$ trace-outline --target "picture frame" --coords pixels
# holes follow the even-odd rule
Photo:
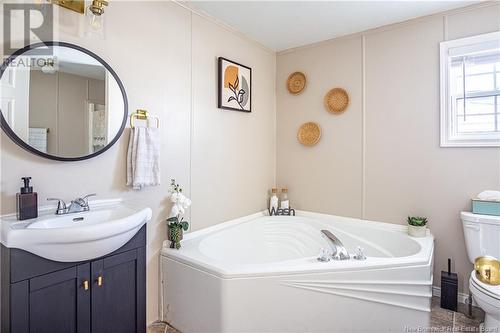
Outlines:
[[[252,108],[252,69],[249,67],[228,59],[219,56],[218,61],[218,108],[228,110],[244,112],[251,112]]]

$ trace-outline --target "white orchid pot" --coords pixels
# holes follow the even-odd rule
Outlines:
[[[409,236],[414,237],[425,237],[427,228],[426,226],[418,226],[408,225],[408,232]]]

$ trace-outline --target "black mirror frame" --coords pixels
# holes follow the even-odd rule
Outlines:
[[[0,69],[0,79],[2,78],[3,74],[11,62],[17,57],[30,50],[42,47],[58,46],[70,48],[80,51],[92,57],[98,61],[109,71],[116,81],[122,94],[124,103],[124,114],[121,126],[119,130],[115,136],[105,147],[98,151],[91,154],[79,157],[62,157],[48,154],[40,151],[32,147],[20,138],[10,127],[0,109],[1,127],[3,130],[12,141],[22,148],[34,154],[48,159],[60,161],[81,161],[95,157],[103,153],[113,146],[116,143],[123,133],[128,117],[128,102],[126,93],[123,84],[114,70],[100,57],[94,53],[84,48],[77,45],[65,42],[53,41],[48,41],[29,45],[16,51],[3,62]]]

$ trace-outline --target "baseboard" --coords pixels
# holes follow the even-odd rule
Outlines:
[[[459,303],[468,304],[469,295],[464,293],[460,293],[459,291],[458,296],[458,301]],[[441,289],[440,287],[432,286],[433,296],[438,297],[442,296],[441,295]],[[474,300],[474,298],[472,298],[472,304],[473,306],[477,306],[477,304]]]

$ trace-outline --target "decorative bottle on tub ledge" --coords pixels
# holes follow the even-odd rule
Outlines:
[[[271,196],[269,202],[269,210],[277,210],[278,208],[278,204],[279,200],[277,194],[277,188],[272,188],[271,192]]]
[[[278,192],[276,188],[273,188],[271,192],[272,192],[269,202],[269,206],[268,211],[270,216],[288,216],[292,215],[295,216],[295,210],[290,207],[289,199],[287,194],[288,190],[285,188],[282,189],[281,194],[278,201],[277,193]],[[279,209],[278,207],[278,203],[279,201]]]
[[[289,201],[287,193],[288,193],[288,189],[287,188],[283,188],[281,191],[280,200],[280,205],[279,205],[281,209],[289,209],[290,207]]]

